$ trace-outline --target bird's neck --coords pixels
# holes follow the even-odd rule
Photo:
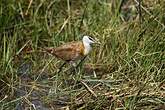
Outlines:
[[[85,42],[83,42],[84,48],[84,55],[90,54],[88,53],[90,52],[92,48],[90,44]]]

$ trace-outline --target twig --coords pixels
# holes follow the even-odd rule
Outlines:
[[[32,40],[30,40],[26,42],[21,48],[17,53],[16,51],[16,55],[19,55],[22,51],[31,41]]]
[[[27,15],[30,8],[32,4],[33,0],[30,0],[30,2],[28,6],[28,10],[27,8],[25,15]]]
[[[66,64],[66,62],[64,62],[60,67],[58,73],[57,71],[58,75],[62,70],[62,69]],[[54,76],[49,79],[52,79],[56,76]]]
[[[9,97],[6,95],[5,95],[3,99],[0,100],[0,103],[6,99],[7,98]]]
[[[97,97],[97,96],[91,88],[90,90],[90,88],[86,83],[81,80],[80,82],[82,83],[89,93],[90,92],[96,99]]]
[[[46,68],[47,66],[48,68],[48,66],[54,59],[53,57],[44,67],[41,71],[37,77],[34,82],[36,82],[39,78]]]
[[[62,69],[66,64],[66,62],[64,62],[60,67],[58,72],[59,74],[62,70]]]
[[[141,5],[141,0],[138,0],[138,7],[139,17],[139,21],[141,25],[142,23],[142,18]]]

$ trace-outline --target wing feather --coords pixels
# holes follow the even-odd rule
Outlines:
[[[63,60],[68,61],[73,60],[73,61],[82,57],[84,53],[84,47],[82,42],[69,42],[71,43],[67,43],[58,47],[54,48],[50,48],[45,50],[58,58],[62,59]]]

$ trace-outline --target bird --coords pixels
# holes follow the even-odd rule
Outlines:
[[[59,46],[60,47],[54,47],[44,48],[45,51],[51,54],[59,59],[63,60],[64,62],[64,64],[59,68],[59,72],[58,73],[60,72],[63,66],[67,63],[71,64],[74,68],[76,66],[75,63],[76,61],[81,59],[82,61],[83,57],[85,59],[87,55],[91,52],[92,48],[92,46],[91,45],[95,43],[99,43],[98,44],[100,43],[96,41],[96,40],[89,36],[85,35],[85,37],[84,35],[81,41],[76,41],[68,42],[64,44]]]

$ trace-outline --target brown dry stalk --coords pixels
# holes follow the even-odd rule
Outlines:
[[[94,97],[98,97],[97,96],[91,88],[90,90],[90,88],[85,82],[81,80],[80,82],[82,83],[89,93],[90,92]]]

